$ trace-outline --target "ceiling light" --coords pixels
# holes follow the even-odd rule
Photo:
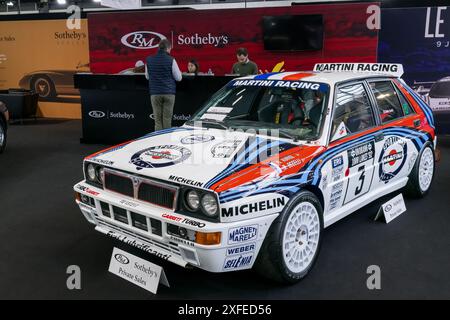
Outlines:
[[[14,6],[14,3],[11,1],[10,0],[7,4],[7,6]]]
[[[99,3],[103,0],[93,0],[93,2]]]
[[[66,0],[57,0],[57,2],[59,5],[63,5],[66,4]]]

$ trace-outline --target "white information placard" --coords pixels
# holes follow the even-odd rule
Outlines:
[[[379,210],[375,218],[375,220],[379,220],[380,216],[384,216],[386,223],[390,222],[406,211],[406,208],[404,200],[402,194],[400,194],[383,204],[382,205]]]
[[[166,276],[162,267],[147,261],[117,248],[114,248],[109,267],[109,272],[110,272],[130,282],[155,294],[157,293],[159,282],[169,287],[170,287]]]

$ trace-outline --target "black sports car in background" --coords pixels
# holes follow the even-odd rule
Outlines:
[[[0,152],[1,154],[4,150],[6,146],[7,138],[7,131],[9,116],[8,110],[3,102],[0,101]]]
[[[34,71],[26,74],[20,79],[19,84],[20,88],[29,90],[33,90],[39,94],[40,98],[48,99],[49,98],[54,98],[60,95],[66,95],[79,96],[79,90],[74,87],[73,75],[78,72],[88,70],[89,64],[83,64],[79,63],[74,70],[46,70]]]

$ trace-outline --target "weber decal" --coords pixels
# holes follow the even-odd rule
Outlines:
[[[226,255],[228,256],[232,256],[246,253],[253,252],[255,252],[254,251],[256,247],[256,243],[255,243],[246,244],[246,245],[231,247],[226,249]]]
[[[228,237],[228,244],[235,244],[245,242],[256,239],[258,235],[258,225],[252,225],[250,226],[246,226],[233,228],[229,230]]]
[[[159,146],[154,146],[140,151],[134,154],[131,158],[130,163],[136,166],[138,171],[145,168],[157,168],[169,166],[177,164],[185,160],[191,156],[191,151],[186,148],[180,146],[172,145],[161,145]]]

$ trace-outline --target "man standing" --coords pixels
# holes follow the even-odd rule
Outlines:
[[[235,74],[239,74],[240,76],[255,75],[258,73],[258,69],[257,65],[253,62],[249,60],[248,56],[248,52],[246,48],[239,48],[236,52],[236,54],[238,62],[235,63],[232,68],[232,73]]]
[[[172,47],[169,40],[164,39],[159,42],[159,50],[155,55],[147,57],[145,71],[146,77],[149,81],[149,86],[155,124],[155,131],[163,129],[170,128],[171,126],[176,90],[176,81],[181,81],[182,75],[177,63],[175,59],[169,55]]]

